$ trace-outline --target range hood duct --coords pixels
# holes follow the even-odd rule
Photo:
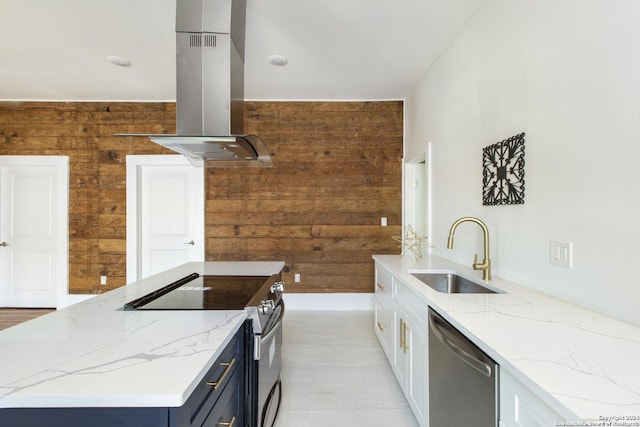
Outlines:
[[[177,84],[176,121],[176,135],[163,134],[157,135],[148,135],[153,142],[184,155],[193,165],[208,167],[272,167],[272,162],[268,150],[259,137],[244,134],[244,57],[246,0],[177,0],[176,9]]]

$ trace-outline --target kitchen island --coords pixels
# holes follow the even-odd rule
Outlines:
[[[247,315],[244,310],[209,310],[125,311],[121,308],[127,302],[142,296],[191,273],[211,275],[243,275],[268,276],[280,272],[283,266],[282,262],[206,262],[202,263],[189,263],[0,332],[0,414],[4,408],[106,408],[179,407],[185,404],[191,395],[245,322]]]

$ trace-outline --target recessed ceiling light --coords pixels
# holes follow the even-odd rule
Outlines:
[[[288,61],[289,60],[285,57],[281,55],[273,55],[268,58],[268,60],[272,65],[277,66],[283,66],[287,65]]]
[[[113,64],[124,67],[128,67],[131,66],[131,61],[125,58],[117,56],[107,56],[107,60]]]

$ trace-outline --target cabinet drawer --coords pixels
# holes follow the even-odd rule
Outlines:
[[[222,426],[235,427],[245,427],[244,410],[244,382],[240,370],[237,370],[232,376],[215,406],[208,415],[202,424],[195,424],[194,427],[218,427]]]
[[[395,278],[395,300],[406,312],[416,326],[426,333],[428,329],[428,306],[421,296],[418,295],[402,282]]]
[[[391,273],[383,267],[376,262],[375,269],[375,293],[379,298],[382,304],[389,308],[391,302],[392,288],[393,281]]]
[[[379,340],[389,360],[393,357],[391,352],[393,339],[393,313],[385,309],[380,303],[376,297],[375,300],[375,330]]]
[[[220,397],[227,385],[236,374],[244,376],[245,367],[244,352],[245,347],[244,342],[246,323],[235,335],[211,368],[204,377],[201,382],[196,388],[184,406],[190,413],[190,426],[200,426]]]

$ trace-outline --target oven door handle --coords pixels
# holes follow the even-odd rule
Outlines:
[[[254,360],[260,360],[261,356],[261,349],[263,342],[267,342],[272,339],[274,335],[279,331],[277,330],[281,327],[280,320],[269,332],[268,334],[263,337],[260,335],[254,335]]]
[[[269,341],[277,331],[278,328],[281,327],[282,318],[282,314],[279,319],[269,331],[261,340],[262,341]]]
[[[254,360],[260,360],[261,354],[261,350],[262,342],[265,342],[271,340],[281,326],[284,315],[284,304],[282,301],[275,307],[281,307],[278,319],[268,331],[264,336],[258,335],[254,335]]]

